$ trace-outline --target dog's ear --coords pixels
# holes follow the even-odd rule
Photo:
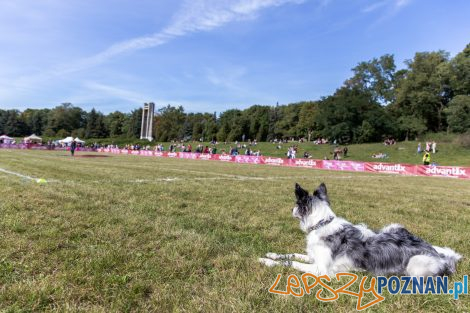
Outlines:
[[[295,185],[295,193],[297,200],[301,200],[307,197],[308,197],[308,191],[304,190],[297,182]]]
[[[323,183],[321,183],[318,188],[314,191],[313,195],[323,200],[328,200],[327,189],[325,184]]]

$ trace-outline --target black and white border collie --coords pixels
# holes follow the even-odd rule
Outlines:
[[[450,248],[433,246],[420,238],[412,234],[402,226],[397,224],[390,225],[377,232],[372,231],[364,225],[354,225],[347,221],[336,216],[331,209],[326,186],[322,183],[311,195],[299,185],[295,185],[296,204],[291,214],[300,221],[300,227],[306,234],[307,245],[306,249],[307,255],[301,254],[285,254],[267,253],[265,258],[259,258],[260,262],[268,266],[284,265],[292,267],[302,272],[311,273],[317,276],[326,275],[331,276],[339,272],[358,271],[367,271],[376,275],[423,276],[438,276],[449,275],[455,272],[457,263],[461,256]],[[296,259],[302,262],[292,260]]]

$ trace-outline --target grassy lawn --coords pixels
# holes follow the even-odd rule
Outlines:
[[[336,302],[322,303],[311,294],[301,298],[271,294],[267,291],[281,272],[284,280],[277,289],[285,288],[285,278],[290,274],[302,274],[292,269],[262,267],[256,259],[270,251],[282,253],[304,252],[304,236],[291,216],[291,209],[294,203],[293,183],[298,182],[310,191],[321,182],[327,183],[334,212],[354,223],[365,223],[376,230],[390,223],[401,223],[413,232],[435,245],[451,247],[466,257],[458,264],[458,272],[449,281],[461,281],[463,276],[470,274],[470,191],[470,181],[451,179],[324,171],[299,168],[282,168],[259,165],[243,165],[209,161],[198,161],[113,155],[101,158],[70,158],[66,152],[0,150],[0,168],[35,178],[46,178],[48,184],[38,184],[26,178],[0,172],[1,199],[0,208],[0,312],[62,311],[125,312],[350,312],[355,310],[356,298],[342,294]],[[450,295],[391,295],[386,292],[384,301],[368,310],[375,312],[466,312],[470,306],[470,297],[466,295],[455,301]],[[413,163],[416,143],[400,144],[392,147],[361,145],[361,149],[350,147],[351,160],[377,152],[390,153],[389,162],[398,162],[395,158],[405,150],[409,158],[399,161]],[[449,150],[442,144],[437,155],[446,154],[445,161],[437,163],[470,165],[469,157],[464,161],[462,151]],[[316,158],[321,158],[332,146],[308,147]],[[259,147],[268,151],[269,143]]]

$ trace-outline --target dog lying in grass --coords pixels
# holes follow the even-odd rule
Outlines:
[[[326,186],[322,183],[311,195],[299,185],[295,184],[296,205],[292,211],[292,215],[300,221],[300,227],[306,234],[307,245],[306,250],[307,254],[287,254],[267,253],[265,258],[259,258],[260,262],[268,266],[282,265],[292,267],[302,272],[309,273],[319,276],[324,275],[332,276],[338,272],[361,271],[367,271],[376,275],[425,276],[439,276],[450,275],[455,272],[457,263],[462,256],[449,248],[433,246],[422,239],[412,234],[400,224],[392,224],[377,232],[372,231],[364,225],[355,225],[335,215],[331,209]],[[292,260],[296,259],[302,262]]]

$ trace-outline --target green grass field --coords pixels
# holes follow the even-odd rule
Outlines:
[[[324,171],[299,168],[282,168],[259,165],[243,165],[209,161],[198,161],[113,155],[99,158],[70,158],[66,152],[24,151],[0,150],[0,168],[34,178],[45,178],[49,183],[43,184],[10,173],[0,172],[1,199],[0,208],[0,312],[70,311],[77,312],[350,312],[355,310],[356,298],[343,294],[336,302],[322,303],[311,294],[300,298],[270,294],[268,290],[279,272],[283,274],[283,281],[278,288],[283,289],[288,274],[301,274],[293,269],[262,267],[256,259],[271,251],[282,253],[303,252],[305,243],[297,221],[290,216],[294,202],[293,183],[298,182],[310,191],[321,182],[327,183],[334,212],[354,223],[365,223],[376,230],[390,223],[401,223],[413,232],[435,245],[452,247],[464,256],[450,282],[461,281],[463,276],[470,274],[470,181],[451,179]],[[385,295],[386,300],[368,310],[372,312],[469,312],[470,295],[463,295],[456,301],[449,295]]]

